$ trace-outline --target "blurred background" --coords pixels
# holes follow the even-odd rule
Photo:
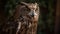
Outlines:
[[[7,19],[10,18],[13,15],[13,12],[14,12],[13,10],[14,10],[15,7],[16,7],[16,5],[18,5],[19,2],[24,1],[24,2],[31,2],[31,3],[37,2],[39,4],[39,7],[40,7],[40,16],[39,16],[39,22],[38,22],[37,34],[54,34],[55,31],[55,34],[58,34],[59,33],[59,30],[60,30],[58,26],[60,25],[58,25],[59,24],[59,21],[60,19],[59,18],[60,17],[60,14],[59,14],[59,8],[56,8],[59,7],[60,4],[59,3],[60,1],[59,0],[0,0],[0,29],[3,27],[1,25],[4,25],[2,23],[6,22]],[[55,24],[57,24],[55,28]],[[56,15],[56,13],[58,14]],[[58,13],[57,12],[58,12]],[[58,15],[58,16],[57,16]],[[58,24],[57,23],[58,23]],[[58,26],[57,26],[58,25]]]

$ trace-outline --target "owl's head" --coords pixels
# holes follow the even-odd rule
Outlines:
[[[19,13],[21,15],[26,15],[30,17],[31,18],[33,18],[37,20],[39,16],[39,7],[37,3],[29,3],[21,2],[22,5],[19,5],[16,10],[17,11],[18,11],[17,15]]]

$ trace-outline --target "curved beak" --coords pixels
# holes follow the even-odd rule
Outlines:
[[[35,11],[32,11],[28,14],[32,17],[33,17],[37,15]]]

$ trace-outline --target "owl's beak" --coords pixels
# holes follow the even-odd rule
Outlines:
[[[28,14],[32,17],[33,17],[37,15],[34,11],[32,11]]]
[[[33,11],[31,14],[31,17],[34,17],[35,16]]]

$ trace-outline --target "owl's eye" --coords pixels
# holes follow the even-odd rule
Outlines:
[[[39,10],[38,6],[35,11],[39,11]]]
[[[34,10],[37,11],[39,9]]]

